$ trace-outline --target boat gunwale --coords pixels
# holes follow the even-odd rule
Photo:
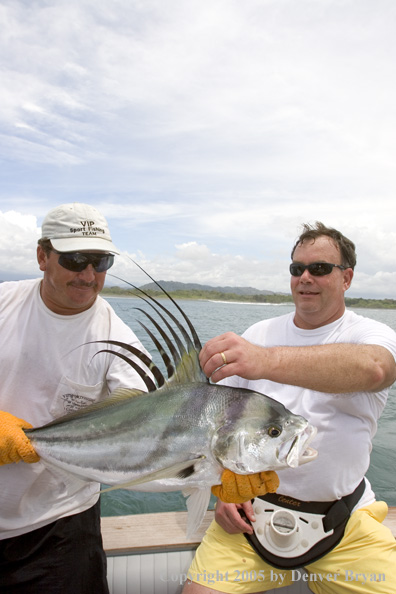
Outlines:
[[[207,511],[202,524],[194,537],[190,539],[186,539],[187,512],[167,512],[140,514],[121,516],[109,516],[101,518],[102,537],[105,551],[108,556],[144,554],[145,553],[158,553],[178,551],[194,550],[200,543],[206,530],[214,517],[214,511]],[[391,530],[396,539],[396,507],[389,507],[388,514],[383,524]]]

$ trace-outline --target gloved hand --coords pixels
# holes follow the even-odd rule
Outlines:
[[[259,495],[264,495],[269,492],[275,492],[279,485],[278,475],[273,471],[269,471],[247,475],[240,475],[226,469],[223,473],[221,479],[221,485],[216,485],[211,488],[212,493],[224,502],[229,503],[243,503]]]
[[[40,458],[32,446],[30,441],[22,429],[33,427],[30,423],[18,418],[7,412],[0,411],[0,465],[4,465],[23,460],[24,462],[31,463],[38,462]]]

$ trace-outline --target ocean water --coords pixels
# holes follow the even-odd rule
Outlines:
[[[203,345],[211,337],[227,331],[233,331],[239,334],[258,320],[271,318],[294,310],[293,304],[274,305],[270,304],[255,304],[186,300],[181,300],[177,302],[186,313],[195,327]],[[396,416],[396,384],[391,388],[387,405],[378,425],[378,430],[374,440],[371,465],[367,475],[374,488],[377,498],[385,500],[389,505],[396,506],[396,477],[394,471],[396,467],[396,449],[394,440]],[[181,511],[186,509],[184,496],[179,492],[163,493],[142,493],[124,490],[118,490],[102,494],[102,515],[106,516],[173,511]],[[156,353],[151,341],[138,323],[139,319],[147,324],[147,319],[136,308],[150,309],[139,298],[124,298],[106,297],[118,315],[132,328],[146,348],[152,353],[155,363],[162,367],[162,362]],[[356,312],[384,323],[396,330],[396,310],[357,309]],[[160,300],[167,308],[169,302]]]

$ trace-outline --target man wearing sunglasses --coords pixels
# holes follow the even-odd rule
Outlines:
[[[246,331],[242,338],[230,332],[208,341],[201,352],[200,360],[207,377],[230,386],[252,389],[277,399],[294,413],[301,414],[318,429],[311,446],[319,451],[317,459],[298,467],[277,471],[280,483],[277,495],[269,495],[238,506],[217,501],[215,521],[209,528],[190,568],[183,594],[206,594],[213,591],[259,593],[291,584],[302,577],[301,566],[309,572],[304,577],[313,592],[323,594],[363,593],[392,594],[396,591],[396,543],[390,531],[382,525],[387,509],[385,502],[376,502],[370,483],[364,477],[369,466],[372,443],[378,420],[386,403],[388,388],[396,379],[396,333],[385,325],[345,309],[344,295],[352,281],[356,259],[354,243],[338,231],[319,223],[305,226],[292,251],[291,288],[295,312],[259,322]],[[263,513],[272,514],[276,510],[287,519],[270,529],[268,522],[256,532],[253,528]],[[284,534],[298,527],[292,539],[285,541]],[[302,512],[317,514],[305,517]]]
[[[142,380],[133,369],[118,357],[103,353],[96,355],[99,346],[91,343],[98,340],[119,340],[144,350],[134,333],[121,320],[106,301],[99,296],[108,270],[119,252],[112,242],[107,223],[102,214],[90,205],[75,203],[61,205],[48,213],[42,224],[42,238],[38,241],[37,256],[42,278],[0,284],[0,497],[0,594],[55,592],[82,594],[107,594],[106,563],[100,533],[99,484],[91,482],[82,487],[63,483],[62,479],[42,465],[21,429],[31,426],[40,426],[64,414],[104,399],[119,386],[147,390]]]

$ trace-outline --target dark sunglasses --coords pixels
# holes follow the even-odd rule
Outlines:
[[[316,262],[308,265],[301,264],[297,263],[291,263],[289,269],[292,276],[298,277],[302,275],[306,269],[307,269],[312,276],[323,276],[327,275],[331,273],[334,267],[344,270],[347,268],[345,266],[323,262]]]
[[[114,254],[109,254],[73,252],[60,252],[53,250],[52,251],[59,255],[58,263],[66,269],[75,272],[81,272],[90,264],[92,265],[96,272],[103,272],[109,269],[114,263]]]

